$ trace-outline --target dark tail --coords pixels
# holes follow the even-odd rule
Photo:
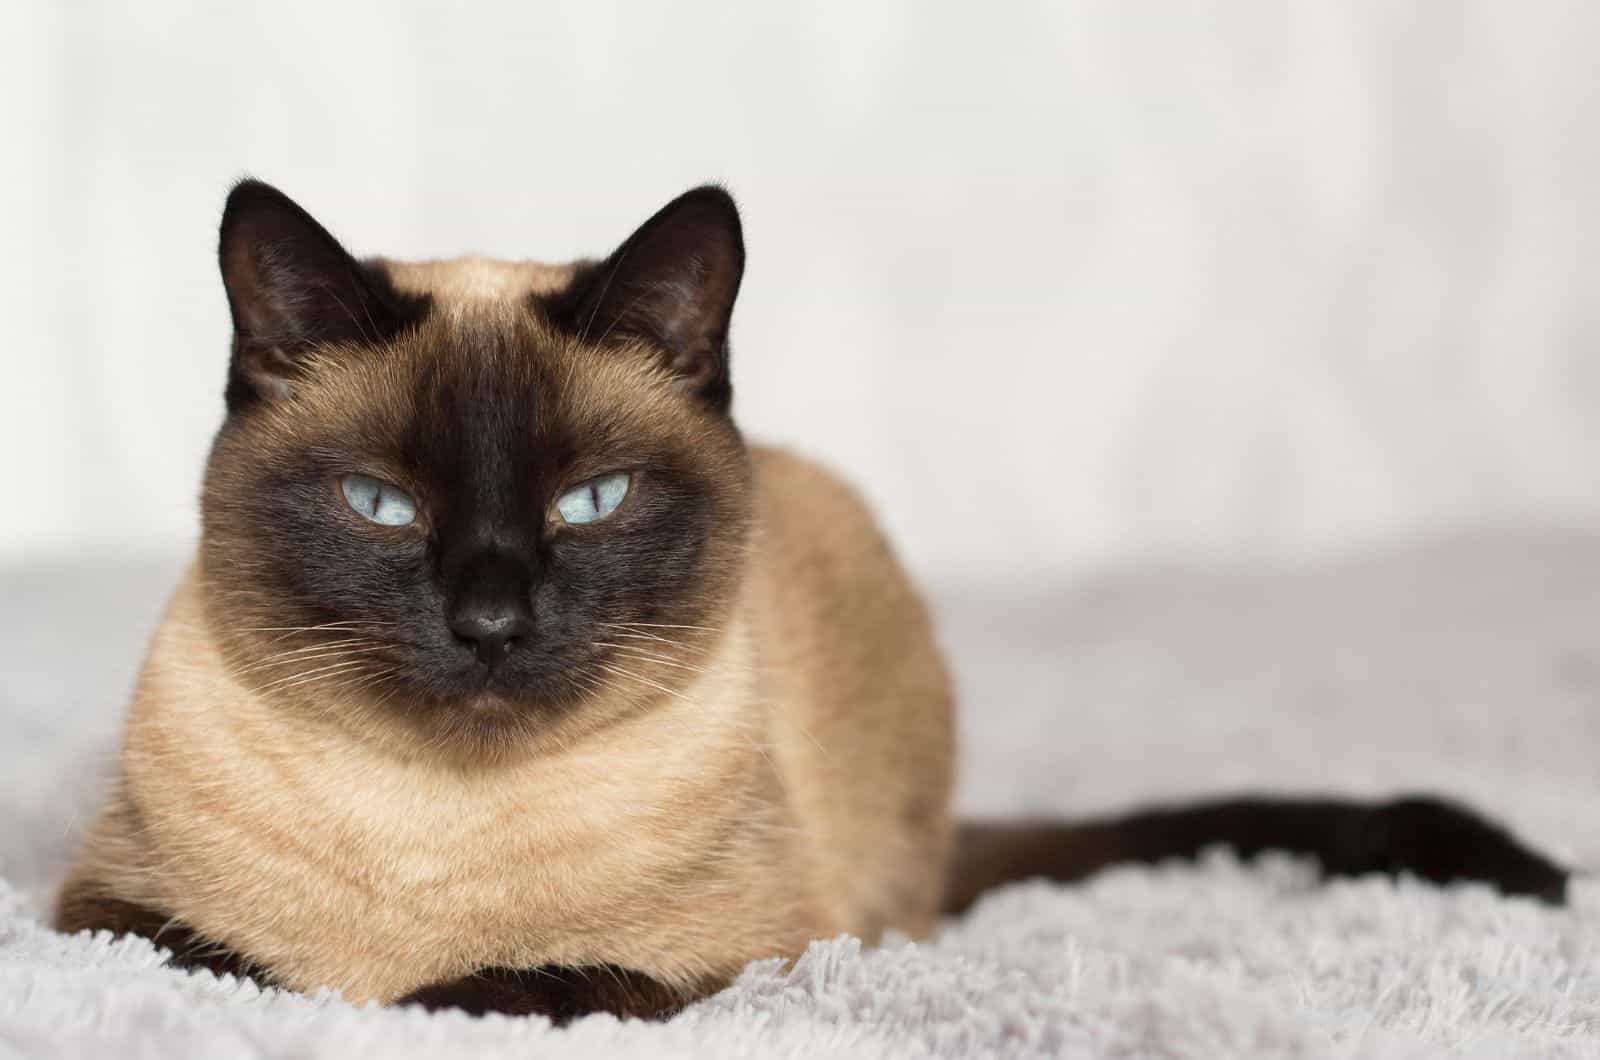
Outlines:
[[[1505,830],[1461,806],[1433,797],[1409,797],[1386,802],[1249,798],[1143,810],[1118,818],[1077,822],[975,823],[960,826],[946,890],[945,912],[962,912],[983,892],[1002,883],[1032,877],[1073,882],[1111,864],[1192,857],[1209,846],[1224,845],[1247,857],[1272,848],[1316,856],[1326,874],[1343,876],[1407,872],[1431,881],[1469,880],[1487,882],[1508,895],[1528,895],[1556,905],[1565,901],[1568,871],[1522,845]]]

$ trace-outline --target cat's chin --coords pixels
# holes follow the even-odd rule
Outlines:
[[[491,683],[463,693],[437,705],[435,710],[451,716],[448,725],[491,733],[521,730],[541,719],[547,720],[563,712],[559,706],[497,688]]]
[[[463,699],[458,708],[472,718],[490,722],[513,719],[525,713],[527,707],[491,689],[486,689],[470,694]]]
[[[496,718],[524,715],[537,708],[543,690],[526,675],[508,671],[491,671],[484,667],[470,665],[445,677],[429,690],[427,699],[435,708],[449,713],[488,720]]]
[[[419,735],[430,747],[454,747],[471,755],[487,750],[501,751],[510,747],[523,746],[564,725],[588,703],[583,689],[545,689],[524,676],[468,671],[442,686],[424,687],[412,692],[376,698],[371,704],[379,714],[389,714]]]
[[[431,708],[417,719],[430,746],[443,750],[451,748],[476,760],[486,754],[497,754],[521,746],[538,731],[540,711],[528,703],[488,689],[482,689],[435,701]]]

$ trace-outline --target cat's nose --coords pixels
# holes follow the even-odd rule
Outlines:
[[[504,605],[465,608],[451,620],[451,629],[457,638],[473,647],[480,662],[492,667],[498,665],[526,638],[532,627],[528,617],[516,609]]]

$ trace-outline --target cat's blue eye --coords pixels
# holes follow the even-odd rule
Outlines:
[[[416,503],[410,496],[393,485],[365,475],[351,473],[341,479],[341,488],[346,501],[353,510],[372,522],[388,526],[407,526],[416,518]]]
[[[590,479],[578,484],[561,495],[557,502],[557,508],[563,520],[570,524],[583,524],[595,522],[608,516],[615,511],[626,495],[630,484],[630,476],[624,472],[615,472]]]

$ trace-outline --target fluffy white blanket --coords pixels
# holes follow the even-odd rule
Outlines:
[[[1246,866],[1218,853],[1197,866],[1115,869],[1075,888],[1032,882],[1000,890],[930,941],[865,950],[849,938],[817,942],[796,965],[756,964],[729,990],[661,1026],[594,1017],[559,1031],[542,1022],[353,1008],[332,996],[304,997],[162,968],[162,955],[143,940],[59,936],[42,927],[39,910],[94,796],[138,646],[168,569],[16,575],[1,586],[0,733],[0,1055],[435,1056],[1012,1056],[1600,1057],[1600,881],[1577,880],[1570,909],[1550,910],[1483,890],[1374,879],[1317,884],[1308,865],[1274,856]],[[963,806],[982,811],[1100,812],[1144,801],[1255,789],[1371,795],[1422,788],[1469,799],[1580,869],[1600,866],[1600,536],[1523,532],[1446,542],[1302,570],[1235,572],[1152,571],[1051,591],[943,590],[938,604],[966,697]]]

